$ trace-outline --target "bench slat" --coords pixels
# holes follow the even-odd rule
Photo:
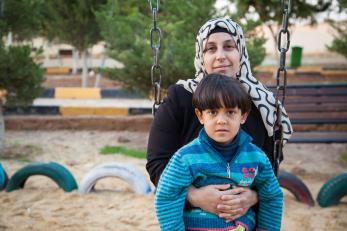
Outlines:
[[[347,132],[295,132],[292,137],[288,142],[291,143],[347,143]]]

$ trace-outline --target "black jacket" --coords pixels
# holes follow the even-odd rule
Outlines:
[[[152,181],[156,187],[161,174],[173,154],[181,147],[191,141],[198,136],[198,133],[202,126],[199,122],[194,112],[194,109],[192,105],[192,94],[179,85],[173,85],[169,87],[167,97],[157,111],[152,124],[149,136],[147,151],[147,161],[146,168]],[[241,126],[253,139],[253,143],[262,149],[267,155],[272,163],[273,147],[273,138],[268,136],[260,114],[254,104],[252,104],[252,109],[245,123]]]

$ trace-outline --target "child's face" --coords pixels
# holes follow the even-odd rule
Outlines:
[[[201,112],[197,109],[194,110],[201,124],[203,125],[208,136],[217,142],[222,144],[226,144],[232,141],[237,134],[240,128],[240,125],[245,122],[248,114],[247,113],[241,114],[241,110],[238,107],[234,108],[230,108],[208,109],[204,110]]]

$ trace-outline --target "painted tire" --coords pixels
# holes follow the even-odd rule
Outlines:
[[[286,189],[292,193],[295,197],[297,201],[304,203],[310,206],[314,206],[315,202],[312,196],[310,191],[303,181],[294,175],[290,173],[283,170],[280,170],[278,177],[279,183],[281,187]]]
[[[322,207],[327,207],[338,204],[341,198],[347,195],[347,172],[345,172],[331,178],[322,186],[318,194],[317,198],[318,204]]]
[[[78,188],[77,184],[72,174],[66,168],[59,164],[54,162],[37,162],[28,165],[22,168],[16,172],[14,174],[11,178],[6,187],[6,192],[10,192],[24,187],[26,181],[30,176],[37,175],[41,175],[46,176],[56,182],[58,186],[68,193]]]
[[[102,164],[97,166],[90,170],[82,180],[79,186],[79,191],[81,195],[87,194],[93,189],[98,180],[108,177],[116,177],[126,181],[128,183],[129,183],[135,193],[141,195],[145,195],[152,191],[146,178],[135,166],[128,164],[116,162],[110,162],[112,163]]]
[[[6,173],[1,164],[0,162],[0,191],[4,189],[5,189],[6,186],[8,181],[8,177]]]

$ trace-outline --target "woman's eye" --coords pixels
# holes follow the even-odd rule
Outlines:
[[[214,46],[210,47],[207,47],[205,50],[205,52],[210,51],[215,51],[216,49],[216,47],[212,47]]]
[[[227,50],[231,50],[237,48],[233,45],[226,45],[224,48]]]

